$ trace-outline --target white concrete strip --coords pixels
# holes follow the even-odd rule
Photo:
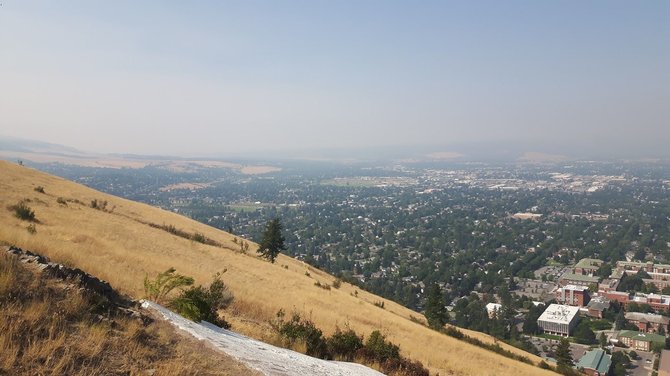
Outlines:
[[[146,309],[151,309],[159,313],[169,322],[180,329],[185,331],[200,340],[207,341],[213,346],[250,367],[267,375],[296,376],[347,376],[351,375],[370,376],[383,376],[383,374],[362,365],[354,363],[327,361],[289,350],[273,346],[216,326],[206,322],[196,323],[181,316],[153,302],[143,300],[142,307]]]

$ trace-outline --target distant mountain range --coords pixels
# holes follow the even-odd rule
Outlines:
[[[80,150],[75,148],[46,142],[6,137],[0,136],[0,159],[29,161],[37,163],[60,163],[91,167],[124,168],[139,168],[149,165],[162,165],[176,163],[206,164],[241,170],[249,166],[260,166],[253,171],[262,172],[275,171],[281,163],[293,161],[307,161],[345,163],[365,162],[400,163],[442,162],[547,163],[554,163],[572,160],[603,160],[620,159],[654,161],[668,157],[627,155],[625,150],[616,150],[609,154],[576,145],[569,150],[538,146],[532,149],[526,145],[509,143],[463,143],[446,146],[395,146],[360,148],[305,149],[279,152],[258,150],[244,154],[224,155],[205,154],[196,156],[150,155],[123,153],[112,153],[106,154]]]

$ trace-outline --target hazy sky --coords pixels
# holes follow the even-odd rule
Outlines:
[[[185,154],[403,145],[431,145],[436,150],[450,150],[451,145],[474,142],[521,144],[529,150],[568,151],[576,147],[647,154],[669,153],[670,135],[670,1],[391,1],[383,0],[317,1],[52,1],[0,0],[0,135],[35,139],[106,152]]]

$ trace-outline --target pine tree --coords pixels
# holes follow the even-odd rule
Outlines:
[[[436,284],[433,284],[428,294],[427,299],[425,312],[425,316],[428,322],[428,325],[432,328],[438,330],[442,328],[446,322],[447,317],[447,313],[440,287]]]
[[[263,257],[274,263],[277,256],[281,251],[286,249],[284,243],[285,239],[282,233],[282,226],[278,218],[275,218],[267,222],[266,228],[263,234],[262,240],[257,251]]]
[[[570,351],[570,345],[567,339],[561,339],[556,351],[556,355],[557,365],[560,367],[565,367],[569,368],[574,365],[571,352]]]

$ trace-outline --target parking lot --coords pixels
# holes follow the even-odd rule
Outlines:
[[[650,376],[653,369],[653,363],[655,359],[655,356],[652,352],[636,351],[638,355],[638,359],[631,359],[632,367],[627,370],[627,375],[636,376]],[[559,342],[558,340],[535,337],[531,337],[530,342],[538,349],[541,357],[547,357],[554,358],[556,347]],[[571,343],[570,346],[572,356],[575,363],[589,350],[590,346],[573,343]],[[623,351],[627,353],[631,350],[629,349],[615,347],[612,351]]]
[[[628,374],[634,376],[649,376],[653,369],[653,363],[655,359],[654,354],[650,352],[636,351],[639,357],[637,360],[631,360],[633,367],[628,370]],[[619,348],[615,348],[615,352],[616,350]]]

